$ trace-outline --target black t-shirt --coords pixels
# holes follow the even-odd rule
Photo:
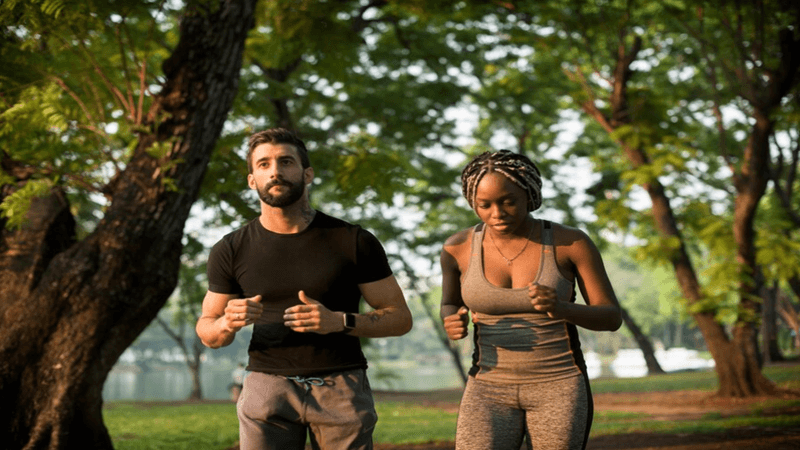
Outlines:
[[[361,350],[359,338],[341,333],[321,334],[295,332],[283,324],[283,314],[287,308],[299,304],[298,291],[303,290],[307,296],[319,301],[331,311],[358,312],[361,295],[358,285],[384,279],[392,274],[384,249],[374,235],[357,225],[317,212],[311,224],[302,232],[294,234],[278,234],[265,229],[258,219],[227,235],[212,248],[207,269],[210,292],[226,294],[234,294],[243,298],[262,295],[263,315],[255,325],[249,349],[250,360],[248,370],[281,375],[315,375],[358,368],[366,368],[367,362]]]

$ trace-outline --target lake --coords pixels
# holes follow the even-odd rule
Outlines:
[[[188,397],[191,385],[189,369],[179,364],[151,365],[145,370],[129,361],[118,363],[110,373],[103,389],[103,399],[108,400],[182,400]],[[416,361],[382,361],[380,365],[372,364],[368,370],[368,374],[372,388],[376,390],[430,390],[462,387],[461,379],[450,362],[445,358],[423,364]],[[643,377],[648,372],[640,349],[621,349],[609,364],[602,364],[600,356],[590,351],[585,354],[590,379],[602,376],[611,377]],[[236,363],[226,360],[211,360],[200,366],[204,399],[225,399],[229,397],[228,390],[233,380],[232,375]],[[702,359],[696,350],[674,348],[656,351],[656,357],[665,371],[691,370],[701,370],[713,367],[713,360]]]

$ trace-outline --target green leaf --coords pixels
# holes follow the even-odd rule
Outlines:
[[[27,221],[27,214],[30,209],[31,203],[37,198],[43,197],[49,194],[53,186],[52,180],[48,179],[39,179],[37,180],[30,180],[24,184],[24,186],[13,193],[5,197],[0,205],[0,214],[7,219],[6,227],[10,229],[17,229],[22,227]]]

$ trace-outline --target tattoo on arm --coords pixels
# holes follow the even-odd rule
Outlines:
[[[382,310],[376,310],[365,314],[365,315],[371,322],[376,323],[380,321],[382,317],[386,315],[386,311]]]

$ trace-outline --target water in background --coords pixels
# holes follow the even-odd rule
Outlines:
[[[107,400],[183,400],[188,397],[191,387],[191,375],[186,365],[176,364],[151,365],[144,369],[130,361],[120,361],[110,373],[103,389],[103,399]],[[463,385],[460,377],[450,362],[445,358],[427,362],[409,361],[382,361],[380,365],[372,364],[368,370],[371,387],[376,390],[432,390],[450,388],[458,388]],[[589,377],[593,379],[599,377],[641,377],[647,375],[647,368],[641,351],[637,349],[622,349],[610,363],[604,364],[596,353],[588,352],[585,355]],[[229,399],[229,387],[233,380],[234,362],[226,360],[218,361],[211,360],[201,366],[201,380],[204,399]],[[657,350],[656,357],[665,371],[694,370],[706,370],[713,367],[713,360],[702,359],[697,351],[680,348]]]
[[[172,365],[141,370],[137,365],[116,365],[109,375],[103,389],[103,400],[186,400],[191,389],[191,376],[188,368]],[[367,370],[371,385],[374,390],[431,390],[447,388],[456,388],[462,385],[460,379],[455,370],[449,367],[412,367],[408,366],[399,371],[371,367]],[[201,368],[201,385],[203,392],[203,398],[213,400],[229,398],[229,388],[233,380],[233,365],[225,364],[204,364]]]

